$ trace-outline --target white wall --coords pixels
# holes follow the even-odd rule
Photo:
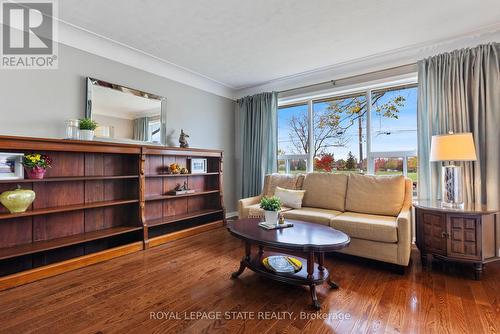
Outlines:
[[[197,148],[223,149],[225,154],[224,161],[224,196],[227,211],[236,211],[236,203],[234,187],[234,101],[107,59],[60,44],[59,49],[59,70],[0,70],[0,134],[9,135],[61,138],[64,134],[64,120],[84,117],[85,97],[85,77],[89,76],[167,97],[167,132],[174,133],[173,138],[177,138],[181,128],[190,135],[189,146]]]

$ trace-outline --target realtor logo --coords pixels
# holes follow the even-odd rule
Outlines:
[[[2,37],[1,68],[6,69],[57,69],[57,43],[54,42],[57,32],[57,25],[54,19],[56,14],[57,7],[53,1],[28,1],[19,2],[2,1],[1,6],[2,11],[1,15],[2,21]]]

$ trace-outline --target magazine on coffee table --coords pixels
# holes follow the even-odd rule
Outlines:
[[[267,230],[281,229],[284,228],[293,227],[293,224],[288,222],[286,222],[282,224],[269,223],[265,222],[260,222],[258,225],[263,228]]]

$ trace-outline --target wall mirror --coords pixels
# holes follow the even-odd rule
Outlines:
[[[153,94],[92,78],[87,77],[86,117],[95,120],[99,125],[95,132],[96,139],[118,141],[144,142],[149,143],[166,145],[166,98]]]

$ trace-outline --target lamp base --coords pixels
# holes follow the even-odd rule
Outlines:
[[[453,165],[442,166],[442,195],[441,197],[442,205],[446,207],[454,207],[459,208],[463,206],[462,185],[462,167]]]

